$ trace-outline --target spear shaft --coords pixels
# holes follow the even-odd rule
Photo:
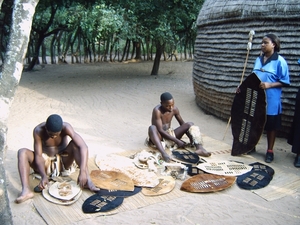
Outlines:
[[[253,30],[252,29],[249,33],[249,38],[247,46],[247,52],[246,59],[245,61],[243,70],[242,75],[240,82],[239,86],[243,81],[243,80],[245,72],[247,65],[249,54],[252,47],[253,35],[254,37],[255,31]],[[224,135],[222,140],[224,140],[231,121],[231,117],[230,116],[225,130]]]

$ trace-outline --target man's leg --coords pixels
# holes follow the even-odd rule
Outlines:
[[[34,161],[34,154],[31,150],[23,148],[18,151],[18,168],[21,182],[22,186],[22,191],[20,195],[15,201],[17,203],[21,203],[29,199],[34,197],[34,193],[30,190],[29,181],[30,168],[32,165]]]
[[[189,139],[191,144],[193,143],[193,138],[189,132],[190,127],[194,125],[192,122],[188,122],[183,124],[182,125],[174,130],[175,134],[176,134],[176,138],[181,139],[184,134],[186,134],[187,135]],[[202,144],[195,144],[196,149],[195,152],[197,154],[204,157],[208,157],[211,156],[211,153],[207,151],[206,150],[203,146]]]
[[[67,155],[66,156],[62,156],[63,166],[64,164],[65,169],[69,169],[75,160],[76,164],[80,167],[82,158],[82,156],[80,150],[76,144],[72,141],[68,144],[68,145],[63,153],[67,153]],[[85,154],[84,158],[86,159],[85,166],[86,164],[86,170],[85,168],[86,173],[87,181],[85,185],[85,188],[87,188],[91,190],[92,191],[99,191],[100,189],[95,186],[91,180],[88,168],[88,151],[82,154]]]
[[[271,130],[273,131],[267,131],[267,140],[268,150],[272,150],[272,152],[274,147],[276,136],[276,130]]]
[[[189,130],[189,129],[193,124],[192,122],[188,122],[181,125],[181,126],[175,129],[174,128],[174,132],[175,134],[177,139],[181,139],[184,134],[188,134],[187,135],[189,138],[191,143],[192,141],[192,140],[187,131]]]
[[[170,157],[166,152],[161,142],[161,137],[156,127],[157,126],[151,125],[148,130],[148,134],[151,141],[156,147],[161,154],[165,162],[170,162],[171,158]]]
[[[274,159],[274,153],[273,149],[275,142],[276,134],[276,130],[270,130],[272,131],[267,131],[267,149],[268,147],[265,159],[265,162],[269,163],[273,161]]]

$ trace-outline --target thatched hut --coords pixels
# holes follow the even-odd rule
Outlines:
[[[230,116],[230,111],[236,88],[240,84],[247,53],[247,46],[250,29],[255,31],[252,48],[250,51],[247,66],[245,72],[245,77],[251,73],[256,58],[260,53],[260,45],[263,36],[268,33],[274,33],[281,39],[281,49],[280,53],[287,61],[289,65],[291,83],[291,87],[284,87],[282,97],[283,105],[282,130],[279,135],[285,136],[289,130],[294,112],[295,97],[299,87],[300,81],[300,68],[297,61],[300,57],[300,7],[299,0],[271,0],[267,1],[217,0],[206,0],[198,16],[197,22],[198,30],[195,46],[195,52],[193,74],[193,82],[196,101],[200,108],[209,113],[227,121]]]

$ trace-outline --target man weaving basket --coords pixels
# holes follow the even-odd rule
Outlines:
[[[161,102],[153,110],[152,114],[151,125],[148,130],[148,137],[146,141],[148,146],[155,145],[163,157],[164,161],[169,162],[171,157],[165,152],[165,147],[174,147],[175,145],[179,148],[184,148],[187,144],[181,140],[182,137],[185,133],[189,138],[190,142],[189,144],[195,146],[195,153],[201,156],[205,157],[209,157],[212,153],[206,151],[203,146],[202,138],[200,132],[199,127],[195,126],[192,122],[184,122],[181,116],[178,108],[174,105],[174,101],[173,96],[168,92],[164,92],[160,97]],[[174,116],[178,122],[180,126],[175,129],[171,129],[171,121]]]
[[[37,187],[34,189],[36,192],[41,191],[46,188],[49,182],[48,176],[50,176],[47,164],[47,156],[51,159],[61,159],[55,161],[56,165],[55,171],[55,175],[58,175],[61,171],[57,168],[69,169],[75,161],[78,166],[79,166],[80,170],[77,181],[81,188],[88,188],[92,191],[99,191],[92,182],[89,175],[87,161],[88,163],[88,147],[80,135],[74,131],[73,127],[69,123],[63,122],[62,118],[58,115],[54,114],[48,117],[46,122],[44,122],[36,126],[33,131],[34,145],[34,151],[24,148],[20,149],[18,152],[18,168],[22,185],[22,191],[19,197],[15,201],[16,203],[20,203],[34,197],[34,195],[29,186],[29,181],[30,167],[42,177]],[[69,143],[68,137],[72,139]]]

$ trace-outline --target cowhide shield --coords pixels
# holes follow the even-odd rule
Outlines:
[[[263,164],[259,162],[255,162],[248,165],[253,167],[252,171],[253,170],[264,170],[271,176],[273,176],[275,174],[275,170],[271,167],[267,165]]]
[[[232,105],[231,112],[231,125],[233,137],[233,142],[231,154],[233,156],[244,154],[252,150],[257,144],[262,134],[266,120],[266,95],[264,90],[259,88],[260,80],[255,73],[251,73],[244,81],[239,88],[241,92],[236,94]]]
[[[247,173],[237,177],[237,184],[240,188],[250,190],[259,189],[267,186],[271,181],[273,177],[265,170],[257,169],[250,171]]]
[[[162,176],[160,177],[159,178],[159,184],[155,187],[151,188],[145,187],[143,187],[141,192],[146,196],[156,196],[165,194],[170,192],[174,189],[175,185],[175,180],[173,177],[169,176]]]
[[[142,187],[134,187],[134,190],[132,191],[125,191],[115,190],[99,189],[101,190],[97,192],[98,195],[103,196],[108,196],[125,197],[129,197],[134,195],[138,193],[142,190]]]
[[[82,211],[85,213],[90,213],[105,212],[110,211],[118,207],[122,204],[124,199],[123,197],[109,196],[101,196],[97,194],[94,194],[85,200],[82,206]]]
[[[178,160],[187,163],[194,163],[192,164],[198,163],[200,159],[198,155],[197,154],[187,150],[177,149],[172,151],[172,155],[171,156],[174,161]]]
[[[228,161],[224,160],[222,161],[212,161],[204,163],[199,164],[198,163],[197,168],[207,173],[219,175],[228,176],[238,176],[248,172],[252,170],[253,168],[254,167],[245,164],[232,161]]]
[[[112,171],[92,170],[90,175],[91,179],[95,186],[99,187],[100,188],[111,190],[134,191],[134,184],[132,180],[125,174],[120,172]]]
[[[227,176],[211,174],[200,174],[192,177],[183,182],[180,189],[183,191],[190,192],[198,193],[199,192],[214,192],[226,189],[234,184],[236,180],[236,177],[232,176]]]

